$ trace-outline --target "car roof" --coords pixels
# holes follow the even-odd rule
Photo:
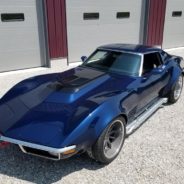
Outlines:
[[[151,52],[161,51],[161,49],[154,47],[147,46],[138,44],[125,44],[115,43],[117,44],[112,44],[104,45],[97,48],[99,49],[108,50],[124,52],[131,52],[139,54],[145,54]]]

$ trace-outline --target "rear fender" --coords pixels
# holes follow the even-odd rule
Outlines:
[[[174,86],[180,75],[182,75],[183,72],[181,68],[179,67],[173,67],[173,68],[170,81],[169,82],[165,89],[165,94],[167,94],[171,91]]]

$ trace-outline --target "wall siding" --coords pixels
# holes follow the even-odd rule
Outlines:
[[[165,19],[166,6],[167,0],[150,0],[149,2],[148,21],[147,26],[146,43],[148,45],[162,46],[163,38],[164,25]]]
[[[49,46],[50,58],[54,58],[67,57],[67,40],[66,21],[66,15],[65,0],[46,0],[47,13],[48,27],[48,36]]]

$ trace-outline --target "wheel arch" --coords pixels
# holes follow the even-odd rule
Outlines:
[[[126,125],[128,122],[128,118],[126,114],[125,113],[121,113],[117,118],[119,117],[123,117],[125,120]]]
[[[165,88],[163,94],[168,95],[169,93],[173,88],[176,82],[180,75],[184,76],[183,75],[182,70],[178,67],[173,67],[172,73],[171,74],[171,78],[169,82]]]

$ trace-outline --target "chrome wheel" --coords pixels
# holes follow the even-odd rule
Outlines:
[[[180,76],[176,84],[174,91],[174,99],[177,100],[178,100],[181,94],[183,85],[183,78],[184,77]]]
[[[104,151],[104,155],[108,158],[110,159],[116,156],[119,152],[122,146],[124,139],[124,132],[125,134],[124,126],[123,122],[122,122],[119,120],[115,120],[108,129],[106,133],[103,147]]]

